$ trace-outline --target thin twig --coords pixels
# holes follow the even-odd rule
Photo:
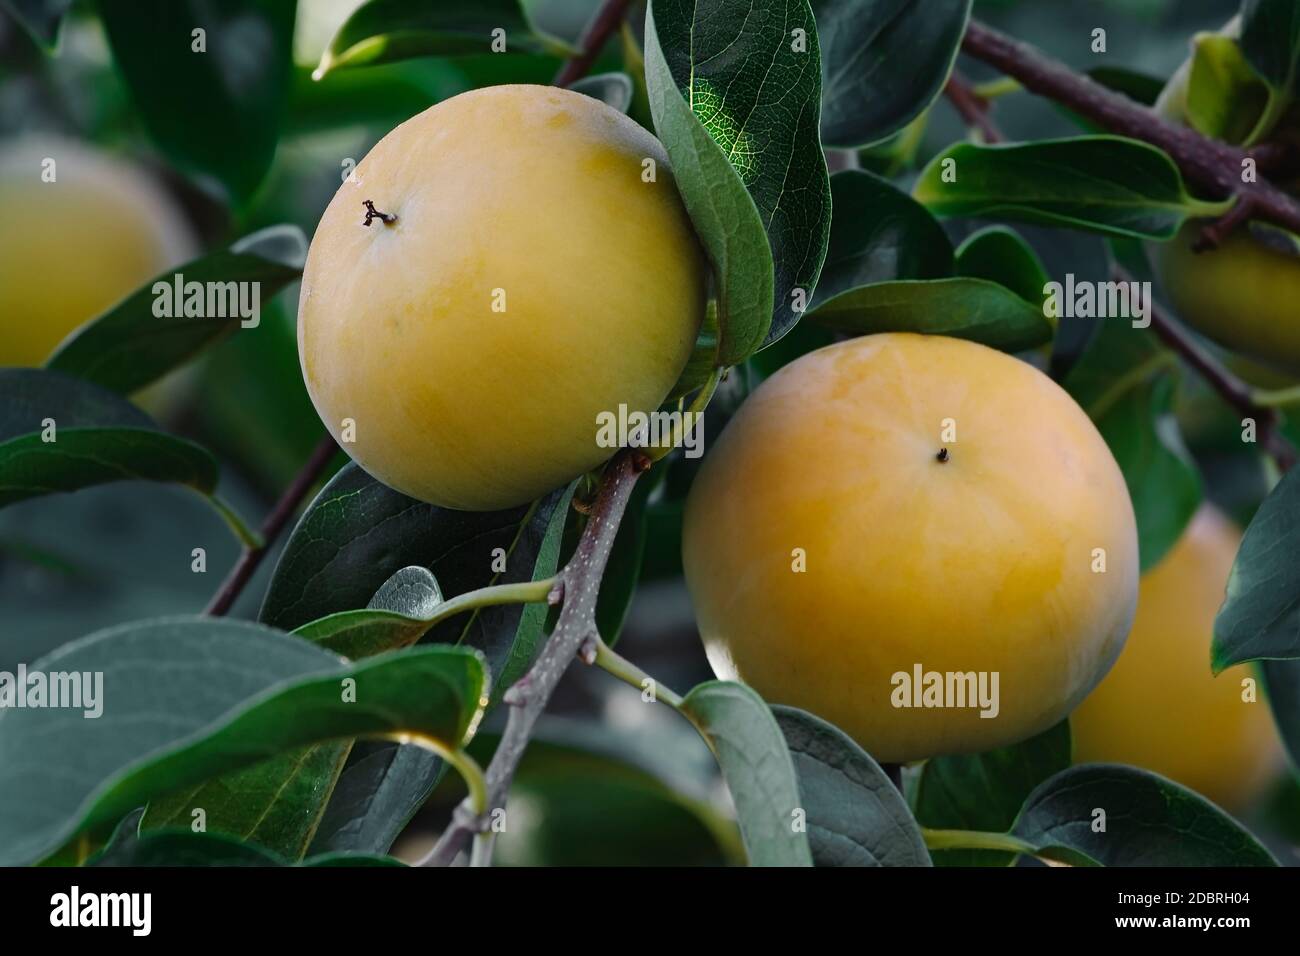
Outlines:
[[[1300,202],[1267,181],[1243,182],[1243,164],[1254,157],[1249,152],[1208,137],[1172,121],[1052,59],[1030,45],[1002,34],[975,20],[970,21],[962,43],[963,52],[1019,80],[1027,90],[1048,97],[1109,130],[1159,147],[1175,161],[1186,179],[1218,200],[1234,195],[1249,197],[1251,215],[1300,234]]]
[[[260,529],[261,543],[255,547],[246,547],[204,612],[212,616],[223,616],[238,597],[257,569],[269,549],[334,456],[338,447],[330,435],[325,435],[302,468],[268,515]]]
[[[552,82],[556,87],[567,87],[588,73],[606,43],[623,21],[631,4],[631,0],[606,0],[595,15],[581,40],[578,54],[565,62]]]
[[[452,864],[474,835],[488,828],[494,811],[504,810],[510,786],[534,728],[558,683],[589,637],[599,638],[595,616],[596,602],[601,581],[625,507],[637,478],[652,464],[646,455],[627,449],[615,457],[606,468],[595,504],[573,556],[556,578],[554,593],[563,606],[554,629],[533,667],[506,692],[503,699],[509,708],[506,727],[486,772],[489,812],[478,815],[467,802],[457,807],[450,824],[421,866],[444,866]]]
[[[1004,137],[996,123],[991,119],[988,101],[978,95],[964,76],[954,69],[943,91],[968,127],[979,131],[986,143],[994,143],[1003,141]]]

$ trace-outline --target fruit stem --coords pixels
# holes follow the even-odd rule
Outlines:
[[[363,225],[369,227],[372,223],[373,219],[378,218],[386,224],[390,224],[398,218],[394,215],[385,213],[377,210],[372,200],[364,200],[363,205],[366,209],[366,216]]]
[[[598,666],[615,677],[642,691],[653,688],[654,699],[680,711],[682,704],[682,697],[647,674],[635,665],[615,652],[600,637],[589,639],[582,649],[582,656],[586,663]]]
[[[724,373],[724,368],[714,368],[704,383],[696,393],[689,407],[684,410],[681,421],[675,425],[669,442],[665,445],[648,447],[644,450],[651,460],[656,462],[667,456],[672,450],[680,445],[688,432],[701,425],[696,420],[703,412],[711,400]]]

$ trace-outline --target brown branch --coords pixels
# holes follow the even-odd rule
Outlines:
[[[580,42],[578,54],[566,61],[553,80],[553,86],[567,87],[586,75],[608,40],[619,27],[624,19],[632,0],[606,0],[591,21]]]
[[[588,640],[599,636],[595,616],[597,595],[618,528],[634,484],[651,463],[647,457],[632,449],[618,454],[606,468],[595,504],[573,555],[557,577],[551,603],[563,602],[559,618],[539,657],[528,672],[506,691],[503,699],[509,708],[506,728],[485,774],[488,795],[487,812],[480,816],[465,802],[458,806],[450,824],[421,866],[450,866],[469,843],[474,834],[487,831],[494,811],[504,809],[510,786],[534,727],[564,673]]]
[[[944,89],[946,96],[962,118],[967,127],[978,130],[986,143],[994,143],[1003,141],[1004,137],[996,123],[992,120],[989,110],[989,102],[977,94],[966,79],[954,68]]]
[[[1173,122],[1048,57],[1034,47],[1000,33],[973,19],[969,24],[962,43],[962,51],[1018,80],[1025,89],[1052,99],[1113,132],[1155,145],[1171,156],[1187,180],[1216,199],[1237,195],[1250,200],[1252,216],[1300,234],[1300,202],[1265,180],[1250,183],[1242,182],[1243,161],[1254,158],[1249,152],[1201,135],[1192,129]]]
[[[333,438],[326,434],[270,512],[259,530],[261,544],[256,547],[246,547],[206,609],[204,613],[213,616],[220,616],[226,613],[252,577],[271,546],[335,455],[337,446]]]
[[[1235,154],[1224,161],[1237,163],[1248,154],[1168,123],[1154,113],[1042,56],[1033,48],[998,33],[972,20],[962,50],[995,66],[1019,80],[1028,89],[1045,94],[1110,129],[1163,147],[1187,175],[1200,165],[1183,165],[1188,149],[1199,162],[1198,149],[1211,148],[1221,155]],[[1237,413],[1256,422],[1258,442],[1284,472],[1297,461],[1297,450],[1281,432],[1278,410],[1256,404],[1251,388],[1213,357],[1177,321],[1152,304],[1151,330],[1205,380]],[[1198,245],[1203,249],[1213,248],[1231,232],[1260,211],[1260,192],[1246,190],[1235,179],[1224,187],[1236,192],[1240,199],[1227,214],[1204,227]],[[987,103],[972,92],[967,105],[987,112]],[[1134,282],[1133,277],[1118,265],[1112,270],[1117,281]],[[986,135],[988,143],[1001,141],[1000,135]],[[1296,205],[1285,194],[1281,194],[1291,206]],[[1021,62],[1013,64],[1010,59],[1019,57]],[[1154,128],[1157,135],[1147,135]]]

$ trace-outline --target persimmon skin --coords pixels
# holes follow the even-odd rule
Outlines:
[[[491,86],[456,96],[403,123],[378,143],[343,184],[321,219],[306,262],[299,311],[299,349],[306,384],[323,422],[359,464],[382,482],[415,498],[458,510],[492,510],[521,505],[597,466],[615,451],[598,443],[598,414],[653,411],[664,401],[690,356],[706,306],[706,264],[658,141],[626,116],[593,98],[548,86]],[[395,220],[364,225],[366,201]],[[654,177],[642,176],[653,160]]]
[[[0,147],[0,201],[7,223],[0,235],[0,366],[40,366],[70,333],[138,289],[143,283],[194,256],[195,242],[185,218],[171,198],[139,168],[78,142],[34,135]],[[54,181],[42,179],[45,159],[54,160]]]
[[[804,708],[839,726],[881,762],[905,762],[945,754],[979,752],[1020,740],[1050,727],[1078,704],[1118,656],[1130,625],[1137,591],[1138,561],[1136,526],[1126,486],[1113,457],[1087,416],[1059,386],[1028,364],[980,345],[938,336],[883,333],[838,343],[801,357],[775,374],[747,399],[706,457],[689,495],[684,526],[684,567],[707,654],[717,676],[749,683],[769,702]],[[1000,704],[997,717],[981,718],[976,708],[900,708],[892,705],[893,675],[918,666],[929,672],[999,672]],[[947,419],[957,440],[942,440]]]
[[[1232,666],[1215,677],[1210,668],[1210,649],[1214,622],[1241,539],[1240,531],[1220,513],[1205,505],[1167,555],[1141,577],[1135,621],[1125,649],[1108,675],[1071,716],[1076,762],[1121,762],[1149,769],[1180,782],[1233,812],[1246,808],[1281,765],[1281,748],[1267,702],[1258,688],[1253,703],[1242,700],[1242,680],[1255,676],[1249,665]]]

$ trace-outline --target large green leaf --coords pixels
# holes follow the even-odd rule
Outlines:
[[[255,845],[221,834],[194,831],[188,828],[175,828],[138,833],[140,810],[128,815],[105,848],[87,860],[85,865],[93,867],[273,867],[294,865],[310,867],[327,866],[403,866],[393,858],[365,854],[335,853],[320,855],[298,863]]]
[[[1292,0],[1243,0],[1241,11],[1242,19],[1241,47],[1244,54],[1254,68],[1283,99],[1300,96],[1300,6]]]
[[[1099,332],[1066,379],[1065,386],[1098,427],[1122,470],[1133,504],[1138,530],[1140,563],[1144,570],[1154,566],[1177,540],[1199,506],[1203,491],[1198,470],[1184,444],[1171,408],[1177,370],[1172,354],[1162,349],[1146,329],[1134,329],[1126,319],[1103,318]]]
[[[351,664],[300,639],[253,624],[209,618],[185,618],[140,622],[105,630],[71,643],[31,665],[29,673],[102,675],[101,715],[87,720],[82,709],[17,707],[0,710],[0,865],[39,860],[82,829],[117,818],[151,798],[315,742],[364,735],[415,734],[444,751],[461,746],[481,718],[488,678],[479,653],[446,646],[414,649]]]
[[[1013,218],[1036,223],[1072,227],[1109,235],[1170,240],[1188,218],[1221,215],[1231,204],[1203,202],[1188,195],[1176,164],[1161,150],[1139,141],[1115,136],[1086,136],[1018,144],[988,146],[965,143],[955,145],[934,158],[921,173],[913,195],[938,216]]]
[[[995,225],[978,231],[963,241],[956,253],[955,271],[960,276],[983,279],[1001,284],[1038,308],[1043,307],[1045,287],[1050,279],[1043,264],[1033,249],[1018,233],[1005,226]]]
[[[1241,143],[1249,137],[1267,106],[1269,91],[1249,64],[1235,39],[1218,34],[1206,33],[1195,38],[1186,91],[1185,120],[1198,131],[1208,136],[1233,143]]]
[[[1260,664],[1267,696],[1278,732],[1281,737],[1294,768],[1300,768],[1300,660],[1265,660]]]
[[[817,866],[929,866],[931,862],[919,828],[898,789],[875,761],[839,729],[805,711],[785,706],[771,707],[793,758],[813,858]]]
[[[917,820],[926,828],[1003,832],[1011,828],[1028,795],[1042,783],[1071,765],[1071,738],[1067,720],[1021,743],[980,754],[938,757],[925,763],[917,785],[915,807]],[[994,851],[944,850],[934,852],[935,862],[940,865],[1010,865],[1015,855]]]
[[[492,54],[493,30],[505,29],[505,53],[538,52],[544,45],[527,20],[518,0],[476,0],[471,4],[453,0],[427,0],[418,4],[406,0],[368,0],[352,13],[331,40],[313,76],[318,79],[330,72],[344,67],[369,66],[416,57]]]
[[[352,746],[351,739],[310,745],[186,789],[172,792],[150,802],[143,826],[148,829],[191,825],[196,810],[201,810],[207,829],[250,841],[292,860],[301,859],[311,842]],[[436,581],[425,568],[406,568],[391,577],[370,602],[371,614],[384,616],[383,621],[346,628],[327,628],[321,634],[308,623],[294,633],[350,660],[374,655],[411,645],[428,629],[424,622],[442,600]],[[346,612],[323,620],[329,622],[353,612]]]
[[[216,178],[239,201],[247,201],[257,189],[271,163],[279,136],[280,121],[291,85],[295,0],[225,0],[219,5],[200,0],[96,0],[116,63],[149,134],[177,165],[187,171]],[[206,52],[197,51],[195,31],[203,29]]]
[[[817,305],[809,320],[832,329],[861,335],[882,332],[915,332],[963,338],[1013,353],[1050,342],[1055,326],[1043,313],[1007,287],[984,279],[956,277],[942,279],[883,282],[850,290]]]
[[[831,178],[833,214],[826,259],[809,312],[815,312],[820,304],[847,291],[875,283],[899,280],[948,278],[953,275],[953,249],[943,229],[925,207],[884,178],[864,171],[851,170],[838,173]]]
[[[1276,861],[1248,831],[1212,803],[1185,787],[1146,771],[1120,765],[1088,764],[1062,771],[1036,788],[1026,801],[1012,832],[1049,855],[1069,862],[1092,863],[1110,866],[1276,866]]]
[[[972,0],[812,0],[822,47],[822,137],[827,146],[856,147],[877,143],[904,128],[932,104],[948,80],[969,16]]]
[[[319,825],[310,853],[339,852],[386,853],[410,820],[424,803],[447,769],[446,763],[434,753],[416,745],[363,741],[357,743],[334,789]]]
[[[1275,658],[1300,658],[1300,568],[1295,559],[1300,538],[1300,471],[1292,470],[1283,477],[1262,503],[1247,528],[1227,583],[1225,600],[1216,617],[1211,655],[1212,665],[1216,673],[1238,662]]]
[[[46,366],[125,394],[136,391],[181,365],[249,319],[240,316],[228,282],[251,289],[260,310],[275,293],[300,276],[307,249],[307,240],[298,226],[277,226],[249,235],[224,250],[199,258],[157,277],[110,310],[76,330],[47,361]],[[175,310],[183,307],[188,294],[174,295],[180,276],[184,285],[214,283],[218,293],[210,316],[207,293],[200,298],[199,315],[155,316],[154,308],[160,300],[154,289],[160,283],[166,286]]]
[[[806,0],[781,0],[756,6],[744,0],[652,0],[647,9],[645,66],[655,128],[668,153],[682,197],[717,273],[720,302],[719,365],[732,365],[785,334],[799,318],[798,310],[816,285],[825,254],[830,222],[830,196],[826,167],[819,140],[820,70],[815,24]]]
[[[700,731],[716,758],[734,802],[745,848],[751,866],[812,866],[813,859],[807,835],[798,825],[802,805],[793,760],[777,721],[761,698],[751,689],[735,682],[713,681],[698,685],[687,694],[680,710]]]
[[[72,491],[98,484],[133,479],[178,483],[211,497],[218,481],[218,467],[212,456],[198,445],[162,432],[150,418],[125,399],[98,386],[47,370],[9,368],[0,370],[0,506],[46,494]],[[46,419],[54,420],[54,441],[43,441]]]

